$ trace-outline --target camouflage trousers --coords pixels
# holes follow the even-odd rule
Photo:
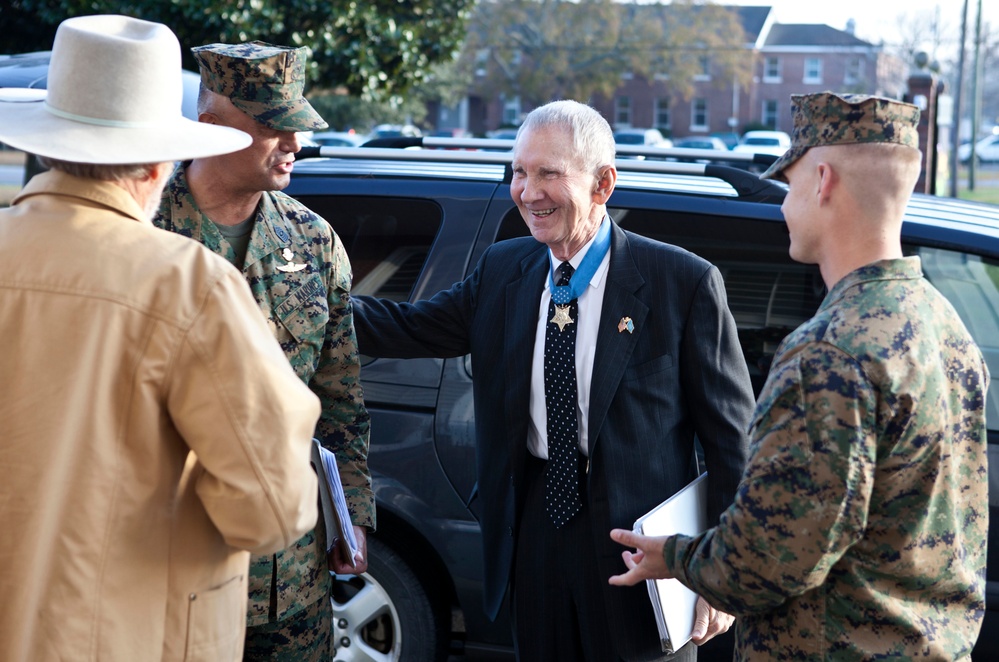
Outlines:
[[[329,662],[332,656],[331,645],[332,612],[330,600],[327,596],[288,618],[278,622],[257,626],[247,627],[243,662]]]

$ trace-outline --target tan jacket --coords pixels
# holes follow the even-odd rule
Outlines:
[[[309,442],[320,411],[318,400],[292,371],[237,270],[193,241],[153,228],[133,199],[117,186],[51,172],[36,177],[0,216],[0,596],[0,660],[238,660],[243,650],[248,549],[261,554],[289,546],[316,523],[317,483],[309,464]]]

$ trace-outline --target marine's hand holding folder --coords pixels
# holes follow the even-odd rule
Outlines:
[[[612,539],[624,545],[636,548],[636,552],[626,551],[621,554],[629,572],[609,578],[612,585],[632,585],[646,580],[659,631],[663,652],[674,652],[693,638],[698,645],[729,629],[733,617],[716,610],[671,576],[662,555],[663,545],[668,536],[678,534],[695,535],[707,529],[707,485],[706,474],[702,474],[682,490],[665,501],[635,522],[634,533],[619,529],[610,532]]]
[[[363,557],[349,514],[334,454],[323,447],[317,439],[313,439],[311,462],[319,478],[319,487],[322,510],[321,515],[324,519],[327,540],[326,551],[329,556],[335,545],[339,548],[341,558],[348,560],[351,566],[356,568],[358,562],[362,561]]]

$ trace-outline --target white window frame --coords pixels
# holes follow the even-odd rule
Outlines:
[[[509,99],[503,98],[502,119],[502,126],[516,126],[521,123],[522,109],[520,96],[515,96]]]
[[[476,50],[475,59],[475,76],[479,77],[483,77],[487,75],[487,65],[491,54],[490,49],[486,48]]]
[[[620,127],[630,127],[632,124],[632,100],[630,96],[626,95],[620,95],[615,97],[614,108],[614,116],[615,120],[614,125]]]
[[[844,76],[844,85],[853,85],[859,83],[863,79],[864,73],[864,59],[859,56],[852,56],[847,60]]]
[[[782,61],[780,57],[776,56],[767,56],[764,61],[763,83],[782,83]],[[771,68],[771,64],[775,65]]]
[[[711,80],[711,59],[709,54],[703,54],[698,56],[699,72],[692,77],[695,82],[707,82]]]
[[[708,132],[710,120],[708,99],[704,98],[696,98],[691,100],[691,111],[690,130],[693,132]],[[698,115],[703,114],[703,123],[697,123]],[[703,108],[699,110],[699,105]]]
[[[817,57],[807,57],[804,62],[803,84],[822,84],[823,66],[823,62],[821,58]]]
[[[777,100],[771,99],[766,99],[762,101],[761,123],[776,131],[779,117],[779,104]]]
[[[671,129],[672,115],[670,104],[670,99],[667,97],[656,97],[654,100],[653,116],[655,119],[654,127],[661,130],[666,129]],[[664,114],[666,121],[661,121]]]

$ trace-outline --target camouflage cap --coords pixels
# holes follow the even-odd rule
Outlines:
[[[867,95],[839,94],[828,92],[807,95],[792,95],[793,130],[791,147],[760,176],[764,179],[776,179],[787,181],[782,172],[803,156],[810,147],[863,143],[893,143],[919,148],[917,128],[921,111],[916,106],[891,99]]]
[[[305,78],[306,48],[291,48],[255,41],[241,44],[212,44],[191,49],[200,67],[202,83],[209,89],[230,99],[235,106],[265,126],[282,131],[307,131],[327,128],[327,124],[303,96]]]

